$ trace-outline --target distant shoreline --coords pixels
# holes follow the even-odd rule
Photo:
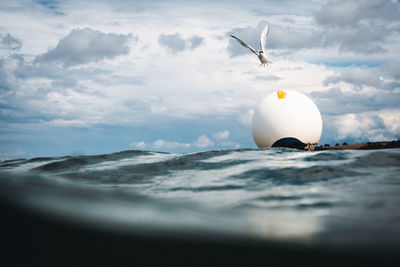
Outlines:
[[[345,143],[341,145],[329,146],[331,145],[326,145],[315,147],[314,151],[335,150],[364,150],[379,149],[383,149],[400,148],[400,140],[395,140],[397,141],[391,141],[373,142],[369,142],[365,144],[347,144]]]

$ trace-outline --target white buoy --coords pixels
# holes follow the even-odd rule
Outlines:
[[[322,133],[322,120],[320,112],[314,102],[308,97],[301,93],[291,90],[274,92],[262,99],[255,111],[252,120],[252,132],[255,142],[259,148],[263,148],[275,146],[284,146],[285,142],[292,142],[296,140],[305,144],[304,149],[313,150],[319,141]]]

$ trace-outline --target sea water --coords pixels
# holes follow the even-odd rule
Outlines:
[[[65,221],[111,231],[123,232],[172,233],[179,236],[196,235],[250,237],[260,239],[336,248],[351,247],[356,249],[371,248],[375,250],[396,250],[400,248],[400,149],[374,150],[335,150],[312,152],[281,148],[259,150],[247,149],[207,151],[185,154],[177,154],[143,151],[124,151],[107,155],[75,156],[7,160],[0,161],[0,197],[28,209]]]

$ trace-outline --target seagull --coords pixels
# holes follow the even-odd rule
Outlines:
[[[257,55],[261,63],[261,65],[265,66],[272,63],[268,60],[267,59],[265,55],[265,45],[267,37],[269,30],[269,24],[267,24],[263,30],[261,34],[260,40],[260,44],[261,50],[257,52],[256,50],[249,45],[245,43],[234,35],[229,35],[238,41],[241,45],[247,48],[252,52]]]

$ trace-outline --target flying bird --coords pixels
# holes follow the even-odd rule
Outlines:
[[[260,44],[261,50],[257,52],[254,48],[244,42],[235,36],[233,35],[229,35],[238,41],[241,45],[247,48],[252,52],[257,55],[257,56],[263,66],[273,63],[266,59],[265,53],[266,49],[265,48],[266,41],[269,30],[269,24],[267,24],[263,30],[261,34],[260,40]]]

